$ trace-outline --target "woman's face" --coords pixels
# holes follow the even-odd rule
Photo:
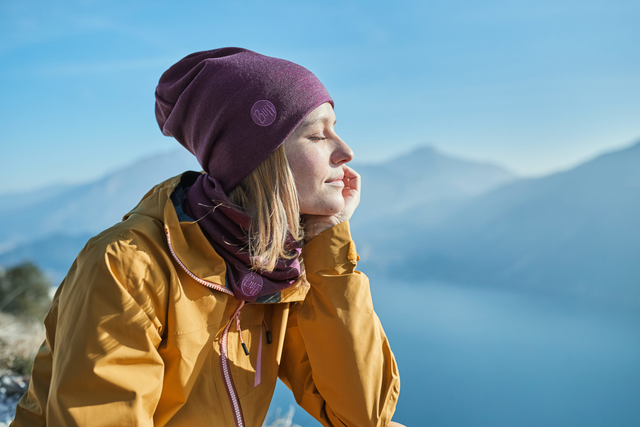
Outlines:
[[[298,194],[301,214],[318,215],[332,215],[342,211],[344,207],[344,199],[342,193],[344,186],[344,174],[343,165],[352,160],[354,155],[352,150],[335,132],[336,118],[332,107],[328,102],[313,110],[287,139],[284,144],[287,158],[293,173]]]

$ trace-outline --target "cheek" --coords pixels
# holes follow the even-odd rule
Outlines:
[[[308,190],[318,185],[322,182],[324,177],[322,168],[317,159],[317,156],[312,156],[311,153],[296,153],[290,157],[289,162],[296,181],[297,186],[299,191]]]
[[[303,171],[305,161],[304,156],[302,156],[300,152],[293,150],[287,150],[287,157],[289,165],[293,173],[296,177],[301,175],[302,169]]]

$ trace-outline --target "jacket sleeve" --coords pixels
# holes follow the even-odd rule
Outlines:
[[[46,322],[47,339],[35,361],[31,385],[18,406],[13,426],[152,426],[154,414],[162,388],[164,365],[157,349],[161,339],[165,295],[161,291],[167,279],[153,249],[131,236],[124,236],[107,243],[98,236],[88,243],[79,256],[57,293]]]
[[[397,365],[378,317],[374,311],[367,276],[355,270],[358,257],[351,239],[348,222],[344,222],[314,237],[305,247],[303,254],[307,278],[311,286],[305,300],[292,308],[286,332],[279,376],[284,383],[292,390],[299,405],[326,426],[387,426],[393,415],[399,394],[400,384]]]

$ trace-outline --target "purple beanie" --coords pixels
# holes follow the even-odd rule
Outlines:
[[[325,102],[334,104],[326,89],[313,73],[303,67],[288,61],[263,55],[241,48],[222,48],[192,54],[179,61],[162,75],[156,90],[155,114],[162,133],[175,138],[195,155],[205,172],[220,183],[225,192],[232,190],[264,160],[278,148],[308,114]]]

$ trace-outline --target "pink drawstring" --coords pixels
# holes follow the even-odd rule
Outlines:
[[[249,354],[249,350],[242,337],[240,319],[240,315],[242,307],[244,307],[245,302],[243,301],[242,301],[240,306],[233,315],[236,317],[236,325],[238,333],[240,338],[241,344],[246,355],[248,356]]]
[[[245,302],[243,300],[240,305],[237,309],[233,316],[235,317],[236,326],[243,349],[246,355],[250,355],[249,350],[243,339],[241,331],[240,316],[241,310],[244,306]],[[272,344],[272,335],[268,327],[264,317],[262,322],[266,330],[266,334],[267,344]]]

